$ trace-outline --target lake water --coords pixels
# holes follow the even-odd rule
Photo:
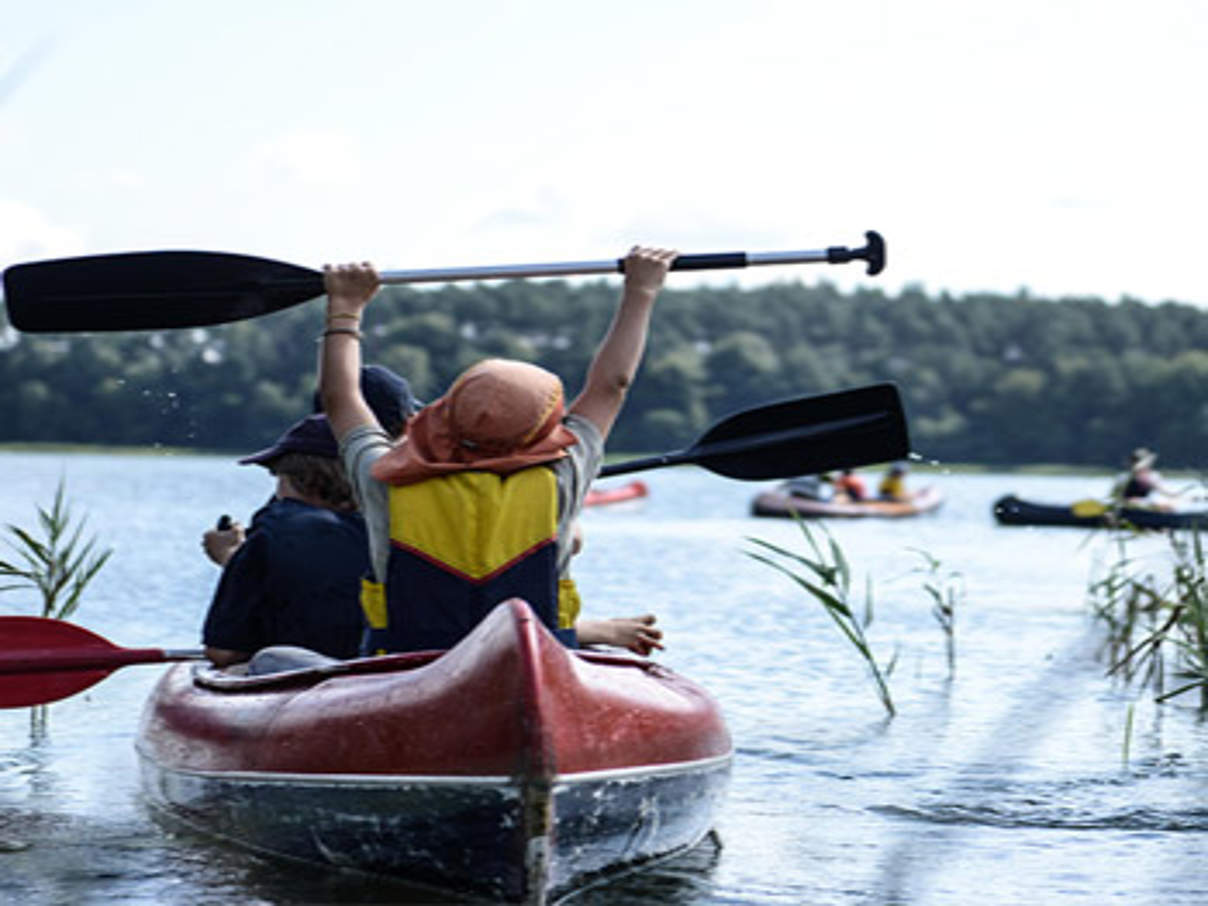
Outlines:
[[[586,546],[575,568],[589,616],[655,611],[668,637],[660,661],[703,684],[721,701],[737,748],[731,787],[717,825],[721,848],[708,843],[678,859],[578,895],[575,904],[794,904],[1184,904],[1208,903],[1208,731],[1187,703],[1155,707],[1145,695],[1107,678],[1097,652],[1104,633],[1090,618],[1084,594],[1093,563],[1109,551],[1105,538],[1077,530],[996,527],[989,506],[1003,492],[1057,502],[1103,492],[1104,478],[950,474],[920,465],[911,481],[940,486],[948,501],[936,514],[908,520],[828,524],[855,569],[854,588],[872,579],[875,618],[867,633],[882,662],[897,654],[890,685],[898,716],[887,719],[863,664],[823,611],[784,577],[744,555],[752,536],[803,549],[793,522],[748,518],[749,497],[766,485],[735,483],[689,467],[649,472],[647,500],[586,511]],[[122,669],[89,692],[51,706],[48,732],[31,736],[29,711],[0,711],[0,902],[43,904],[355,903],[426,902],[399,887],[286,866],[163,826],[140,801],[133,743],[141,705],[162,666]],[[48,505],[61,476],[76,512],[115,554],[88,590],[75,620],[123,646],[192,647],[218,572],[200,552],[200,535],[224,511],[245,519],[271,489],[267,474],[217,457],[0,453],[0,522],[34,526],[36,504]],[[957,612],[956,671],[949,676],[943,637],[923,588],[922,557],[922,550],[962,576],[966,592]],[[27,592],[0,594],[2,613],[36,613]],[[1138,701],[1128,763],[1122,757],[1128,705]],[[1160,557],[1164,540],[1137,541],[1135,553]]]

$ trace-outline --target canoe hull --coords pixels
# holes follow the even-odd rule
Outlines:
[[[803,518],[839,518],[848,519],[871,518],[901,518],[915,516],[934,511],[943,504],[943,495],[931,486],[922,488],[907,502],[873,500],[858,502],[821,501],[795,496],[779,488],[761,493],[752,500],[751,514],[758,517]]]
[[[647,660],[567,652],[536,620],[525,603],[505,602],[450,652],[375,658],[281,676],[239,680],[181,666],[168,670],[147,703],[138,742],[144,792],[150,804],[196,828],[266,853],[514,902],[541,903],[606,874],[689,848],[709,832],[727,783],[733,750],[718,707],[702,688]]]
[[[1069,505],[1047,504],[1024,500],[1013,495],[1005,495],[994,502],[992,510],[997,522],[1004,525],[1035,526],[1063,526],[1089,528],[1130,527],[1142,529],[1188,528],[1208,528],[1208,512],[1172,512],[1131,507],[1109,510],[1099,514],[1077,515]]]
[[[482,895],[505,901],[540,903],[603,876],[691,848],[708,833],[728,782],[729,758],[656,770],[563,778],[546,787],[528,787],[506,778],[485,778],[474,782],[449,778],[286,778],[209,775],[176,771],[142,758],[144,791],[153,805],[198,830],[271,855],[365,873],[392,876],[413,884]],[[536,834],[531,813],[544,813],[549,832]]]

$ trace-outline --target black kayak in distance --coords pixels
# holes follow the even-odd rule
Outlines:
[[[1179,512],[1133,507],[1114,507],[1103,505],[1100,512],[1076,512],[1073,505],[1044,504],[1024,500],[1013,495],[1005,495],[993,504],[993,513],[999,524],[1033,526],[1067,526],[1091,528],[1132,527],[1142,529],[1185,528],[1208,528],[1208,511],[1191,511]]]

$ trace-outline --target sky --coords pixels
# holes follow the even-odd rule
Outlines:
[[[824,0],[611,0],[607,3],[542,0],[170,0],[0,0],[0,265],[79,254],[186,248],[254,254],[314,267],[330,261],[369,260],[385,270],[607,259],[640,242],[692,252],[777,251],[859,245],[870,228],[885,236],[890,262],[880,278],[867,277],[861,266],[799,265],[671,275],[671,286],[798,280],[964,294],[980,291],[1208,303],[1206,270],[1208,3],[1201,0]]]

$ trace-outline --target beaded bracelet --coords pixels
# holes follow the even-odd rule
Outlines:
[[[363,335],[360,331],[353,328],[341,328],[337,327],[333,328],[329,327],[317,338],[316,342],[323,342],[326,337],[336,334],[346,334],[351,336],[360,341]]]

